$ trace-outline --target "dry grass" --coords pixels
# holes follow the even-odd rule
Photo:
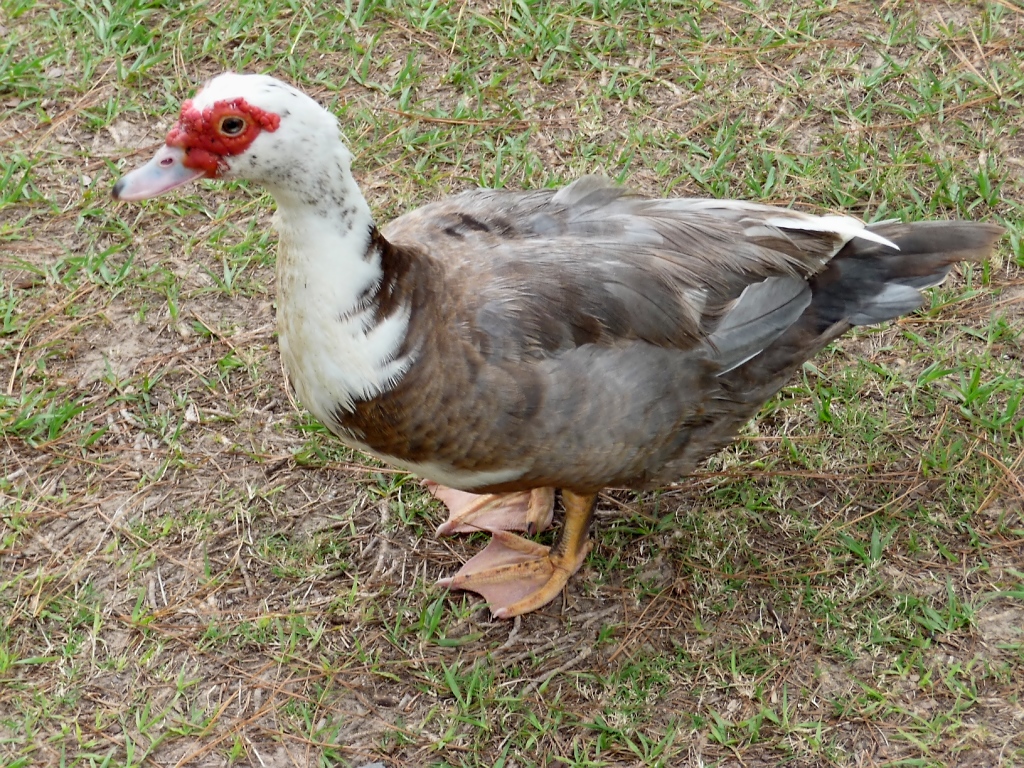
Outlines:
[[[573,2],[364,0],[332,10],[280,0],[176,10],[156,3],[0,0],[0,434],[0,761],[8,765],[357,765],[379,759],[389,766],[1024,765],[1024,415],[1022,251],[1024,10],[1013,0],[983,4],[577,0]],[[114,206],[108,193],[120,167],[138,164],[157,146],[181,99],[202,78],[228,67],[273,72],[310,90],[341,115],[363,187],[380,218],[472,184],[537,187],[602,171],[649,193],[728,195],[876,217],[997,219],[1011,231],[992,266],[960,272],[914,317],[853,335],[814,361],[705,472],[656,494],[609,493],[599,508],[595,550],[561,602],[513,623],[492,623],[471,596],[447,595],[433,585],[483,542],[432,537],[440,512],[412,479],[343,449],[285,396],[274,337],[271,202],[256,189],[210,185],[140,207]]]

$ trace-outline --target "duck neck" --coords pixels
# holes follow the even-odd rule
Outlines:
[[[279,337],[283,362],[300,400],[324,423],[337,423],[339,410],[352,411],[356,403],[379,395],[394,387],[413,361],[402,352],[409,321],[409,307],[395,301],[396,268],[387,257],[393,250],[376,229],[370,209],[350,173],[350,153],[341,145],[334,156],[269,187],[278,204],[277,227],[281,236],[277,275]]]

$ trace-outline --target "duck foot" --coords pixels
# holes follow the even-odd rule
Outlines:
[[[426,479],[423,484],[431,494],[445,504],[449,511],[449,519],[437,528],[436,536],[448,536],[464,532],[521,530],[533,535],[550,527],[553,515],[554,488],[541,488],[525,492],[498,494],[473,494],[440,485]]]
[[[468,561],[455,576],[439,580],[439,586],[475,592],[486,600],[495,618],[506,619],[538,609],[553,600],[565,586],[570,578],[581,566],[591,547],[589,540],[573,558],[559,558],[551,554],[549,548],[505,531],[496,531],[487,547]]]
[[[587,534],[597,495],[580,496],[562,491],[566,509],[566,520],[553,546],[549,548],[506,531],[496,531],[487,547],[468,561],[453,577],[441,579],[438,584],[445,587],[476,592],[485,598],[495,618],[505,619],[533,611],[552,601],[566,585],[569,579],[581,566],[592,546]]]

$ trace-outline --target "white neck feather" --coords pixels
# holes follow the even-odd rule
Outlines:
[[[317,418],[328,424],[337,423],[337,409],[352,410],[356,401],[369,399],[392,388],[412,362],[399,354],[410,322],[408,307],[377,322],[374,297],[383,277],[380,254],[368,250],[373,219],[367,204],[349,172],[350,155],[339,140],[334,158],[317,158],[309,169],[296,169],[294,174],[269,186],[278,204],[276,223],[280,238],[277,278],[279,340],[283,363],[299,398]]]

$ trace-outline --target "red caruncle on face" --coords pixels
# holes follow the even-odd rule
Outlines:
[[[187,167],[204,171],[207,178],[215,178],[226,168],[225,157],[244,153],[262,130],[274,132],[280,125],[280,116],[249,104],[243,97],[216,102],[202,111],[195,107],[191,99],[184,102],[181,109],[179,120],[170,130],[165,144],[187,150],[183,163]]]

